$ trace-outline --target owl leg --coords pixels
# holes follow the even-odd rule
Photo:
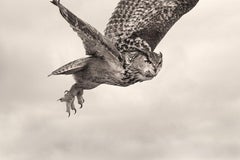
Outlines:
[[[80,88],[77,84],[74,84],[69,91],[67,91],[69,90],[65,91],[64,97],[60,98],[59,100],[62,102],[66,102],[66,111],[68,114],[69,117],[71,113],[70,111],[73,110],[76,115],[76,113],[77,111],[74,104],[75,96],[77,96],[79,102],[79,94],[80,92],[82,98],[83,90],[84,89]],[[82,109],[83,98],[82,99],[81,107]]]

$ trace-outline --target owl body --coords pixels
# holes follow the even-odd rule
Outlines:
[[[77,65],[82,67],[78,67],[76,71],[72,65],[76,63],[75,61],[71,62],[70,63],[63,66],[54,72],[55,75],[60,70],[62,74],[71,74],[73,75],[76,82],[78,84],[84,89],[92,89],[102,84],[105,84],[118,86],[125,87],[133,84],[137,82],[141,82],[143,81],[150,80],[157,75],[157,74],[160,69],[159,65],[158,67],[159,69],[154,68],[151,63],[144,63],[145,60],[146,62],[146,58],[140,54],[134,53],[138,55],[139,56],[135,57],[135,61],[127,65],[123,66],[118,66],[113,63],[110,63],[103,58],[95,57],[91,57],[79,59],[80,64],[78,63]],[[72,70],[68,69],[67,73],[62,70],[62,68],[69,68],[69,67],[73,68]],[[126,57],[124,58],[126,59],[130,59],[132,58]]]
[[[121,83],[121,79],[124,79],[124,70],[123,68],[119,68],[111,67],[111,65],[105,60],[101,58],[96,57],[92,57],[87,59],[87,63],[79,70],[74,73],[73,74],[74,78],[79,85],[83,86],[83,89],[92,89],[100,85],[101,84],[106,84],[115,85],[119,83]]]

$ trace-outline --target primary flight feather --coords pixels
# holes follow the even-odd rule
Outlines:
[[[104,35],[99,32],[93,27],[76,16],[59,2],[61,0],[53,0],[52,3],[58,7],[63,18],[69,23],[71,27],[78,35],[82,39],[86,52],[89,57],[79,59],[69,63],[52,72],[51,75],[72,74],[76,81],[69,91],[65,91],[64,97],[59,100],[66,103],[68,115],[72,110],[76,111],[74,104],[75,97],[77,97],[78,103],[82,106],[84,100],[82,96],[83,94],[83,90],[92,89],[102,84],[106,84],[120,86],[128,86],[138,82],[149,80],[156,76],[160,70],[162,65],[162,53],[156,54],[154,50],[158,44],[169,30],[181,17],[195,6],[199,0],[120,0],[108,23],[104,33]]]

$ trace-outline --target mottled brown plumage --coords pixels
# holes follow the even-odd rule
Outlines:
[[[78,103],[82,106],[84,101],[82,97],[84,89],[92,89],[101,84],[106,84],[120,86],[128,86],[138,82],[149,80],[156,76],[162,65],[162,54],[153,52],[157,45],[177,20],[183,15],[193,8],[197,4],[198,0],[121,0],[113,13],[105,30],[105,34],[103,35],[94,28],[76,16],[61,4],[59,0],[53,0],[52,3],[59,7],[60,13],[82,40],[87,54],[89,57],[76,60],[65,65],[57,70],[53,71],[51,75],[72,74],[76,81],[69,91],[66,91],[64,97],[59,100],[66,103],[67,107],[67,111],[70,116],[70,109],[76,111],[74,104],[75,96],[78,100]]]

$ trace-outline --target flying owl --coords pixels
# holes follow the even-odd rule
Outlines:
[[[135,83],[150,80],[158,74],[162,66],[162,52],[155,53],[154,50],[158,44],[173,25],[177,21],[186,13],[192,9],[196,5],[199,0],[120,0],[108,23],[103,35],[93,27],[76,16],[59,2],[61,0],[53,0],[52,3],[58,7],[63,18],[69,23],[71,27],[78,35],[81,38],[85,48],[87,57],[78,59],[63,66],[51,73],[51,75],[73,75],[76,82],[70,89],[66,91],[63,97],[59,99],[62,102],[66,102],[66,110],[70,117],[70,111],[73,110],[76,114],[76,109],[74,105],[75,96],[82,108],[84,102],[83,95],[83,91],[95,88],[101,84],[105,84],[125,87]]]

